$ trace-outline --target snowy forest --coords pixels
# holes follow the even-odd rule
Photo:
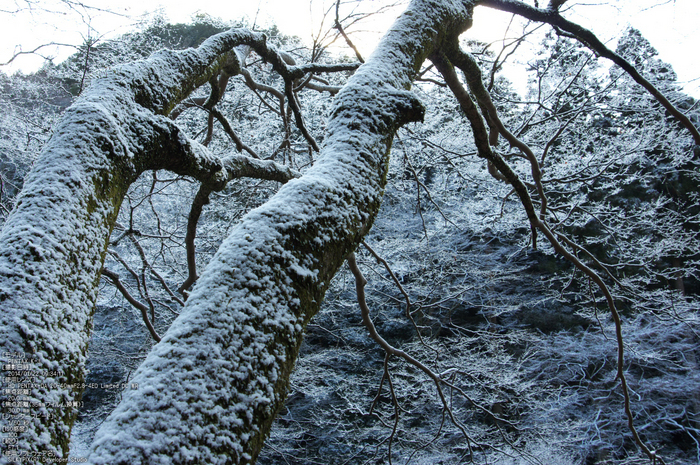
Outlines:
[[[567,0],[417,0],[401,3],[402,13],[369,57],[354,46],[352,34],[379,11],[374,2],[338,1],[330,5],[313,43],[244,22],[201,15],[184,25],[157,16],[117,38],[85,41],[65,62],[48,61],[35,73],[0,73],[0,344],[3,368],[1,464],[82,462],[96,464],[563,464],[700,464],[700,104],[683,91],[674,71],[638,29],[625,29],[611,48],[582,25],[567,20]],[[494,8],[514,15],[508,39],[493,45],[468,34],[474,8]],[[515,86],[505,69],[528,41],[537,41],[536,54],[526,58],[527,86]]]

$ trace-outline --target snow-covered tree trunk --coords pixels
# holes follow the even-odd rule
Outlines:
[[[178,102],[195,88],[205,83],[223,67],[235,67],[236,57],[231,50],[240,43],[264,44],[264,36],[246,31],[232,31],[211,39],[198,49],[181,53],[163,52],[148,60],[112,70],[110,75],[98,81],[67,111],[27,177],[16,207],[7,220],[0,234],[0,347],[5,385],[1,395],[3,440],[11,433],[14,440],[2,441],[0,463],[42,463],[67,455],[71,428],[83,389],[86,355],[97,288],[107,243],[123,198],[130,184],[146,169],[166,169],[191,176],[215,186],[233,176],[250,175],[286,181],[292,176],[288,169],[238,156],[221,159],[213,157],[203,148],[188,140],[165,115]]]
[[[369,229],[378,210],[386,180],[388,154],[394,133],[402,123],[422,119],[423,109],[408,89],[422,62],[446,36],[461,33],[471,22],[469,3],[415,1],[399,19],[364,66],[360,68],[335,99],[320,159],[303,177],[289,182],[266,204],[248,214],[219,249],[197,283],[184,310],[130,381],[139,387],[126,392],[123,400],[98,432],[89,459],[91,463],[107,464],[162,463],[248,463],[254,461],[284,400],[286,387],[309,319],[317,312],[332,277]]]
[[[248,463],[254,461],[281,405],[307,322],[317,311],[334,274],[372,226],[385,186],[389,151],[395,132],[404,123],[422,119],[423,108],[408,89],[423,61],[430,56],[457,96],[475,131],[480,155],[488,158],[517,190],[533,225],[546,234],[553,246],[599,283],[615,316],[613,297],[600,277],[561,245],[545,223],[546,204],[536,157],[530,157],[542,207],[539,219],[525,185],[491,147],[483,117],[498,129],[496,109],[482,91],[479,73],[464,71],[482,112],[456,78],[453,65],[469,69],[469,58],[457,51],[457,36],[470,26],[473,6],[479,3],[552,24],[618,64],[675,115],[673,105],[627,63],[586,30],[564,19],[556,10],[563,2],[552,2],[546,10],[515,0],[413,0],[364,65],[335,98],[320,158],[301,178],[289,182],[266,204],[248,214],[225,241],[199,279],[181,314],[129,382],[135,387],[125,391],[123,401],[98,431],[89,459],[94,464],[178,463]],[[67,455],[71,428],[83,388],[86,355],[96,291],[107,243],[122,201],[131,183],[145,170],[164,169],[196,178],[214,191],[234,177],[247,176],[287,181],[294,177],[288,168],[242,156],[214,157],[205,148],[189,140],[166,115],[192,91],[223,72],[227,77],[241,72],[236,46],[251,47],[273,65],[291,90],[291,83],[310,69],[292,64],[266,45],[263,35],[234,29],[209,39],[200,48],[178,53],[161,52],[148,60],[117,68],[93,84],[63,118],[29,176],[14,212],[9,216],[0,235],[0,348],[5,377],[13,388],[1,391],[3,440],[0,463],[46,463]],[[618,378],[625,384],[622,342],[618,317]],[[642,443],[632,425],[632,413],[627,404],[626,413],[635,440],[654,461],[656,456]],[[530,149],[502,128],[498,131],[520,150]],[[700,134],[681,113],[678,117],[700,144]],[[295,115],[303,133],[303,120]]]
[[[224,243],[199,280],[182,313],[131,380],[139,389],[127,390],[123,401],[98,432],[90,457],[91,463],[245,463],[255,460],[282,400],[307,322],[317,312],[330,281],[347,256],[368,231],[377,212],[385,184],[389,149],[396,130],[404,123],[422,119],[423,107],[408,90],[421,63],[448,36],[455,37],[471,24],[472,2],[415,0],[385,37],[376,51],[336,98],[320,160],[302,178],[289,183],[268,203],[250,213]],[[24,364],[29,370],[15,372],[20,391],[14,399],[3,393],[3,425],[10,425],[13,401],[26,402],[32,415],[19,431],[14,452],[36,463],[67,454],[70,431],[81,395],[86,355],[97,284],[109,236],[126,189],[146,169],[168,169],[214,184],[225,181],[241,164],[267,178],[290,179],[282,168],[218,160],[185,137],[165,115],[190,92],[227,66],[235,73],[237,59],[233,47],[242,44],[264,48],[264,37],[245,31],[231,31],[208,40],[200,48],[182,53],[163,52],[148,60],[116,69],[93,85],[66,114],[26,182],[17,207],[0,234],[0,294],[2,363]],[[18,461],[4,443],[1,464]]]

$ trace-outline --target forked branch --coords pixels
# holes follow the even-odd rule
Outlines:
[[[140,311],[144,322],[151,335],[156,342],[160,342],[161,338],[157,333],[148,316],[148,307],[134,298],[129,292],[120,280],[119,275],[112,271],[104,268],[102,270],[102,275],[108,278],[115,286],[129,303]]]
[[[525,209],[533,231],[540,231],[548,240],[556,252],[562,255],[596,284],[604,296],[615,324],[617,345],[617,373],[624,399],[624,409],[628,423],[628,427],[636,443],[653,463],[665,464],[662,458],[648,448],[639,435],[634,424],[631,406],[631,397],[624,370],[624,342],[622,332],[622,321],[610,289],[598,273],[582,262],[572,253],[564,247],[546,223],[545,208],[538,217],[526,185],[503,158],[489,145],[489,136],[483,117],[471,96],[458,80],[452,64],[446,56],[437,52],[430,58],[442,74],[470,122],[479,156],[494,164],[513,187]],[[457,53],[453,49],[450,53],[450,58],[454,58],[461,64],[473,94],[479,99],[481,108],[487,112],[486,118],[490,119],[499,128],[509,141],[526,153],[531,163],[537,164],[537,160],[529,147],[521,141],[513,137],[505,128],[483,87],[481,80],[481,73],[476,64],[465,53]],[[541,196],[544,200],[544,193],[539,179],[535,179]],[[534,166],[533,173],[540,170]]]
[[[582,262],[571,252],[565,248],[547,224],[545,216],[546,203],[539,217],[535,212],[532,200],[525,184],[502,157],[489,146],[489,138],[483,118],[468,92],[461,85],[448,58],[441,54],[436,54],[430,58],[442,74],[470,122],[479,155],[495,165],[513,187],[525,209],[532,228],[541,232],[548,240],[556,252],[563,256],[593,281],[603,293],[614,322],[617,344],[617,373],[624,399],[624,408],[628,426],[635,442],[653,463],[666,463],[655,452],[649,449],[639,435],[635,426],[631,406],[631,397],[624,369],[624,340],[622,334],[622,320],[615,304],[615,300],[610,290],[598,273]],[[449,57],[456,59],[461,65],[472,92],[479,100],[482,109],[487,112],[486,117],[492,121],[513,145],[524,151],[532,164],[537,164],[537,160],[528,146],[510,134],[505,128],[481,81],[481,72],[475,62],[466,54],[453,51]],[[545,198],[540,179],[535,179],[541,198]],[[533,174],[540,171],[533,166]]]
[[[370,337],[386,352],[387,356],[396,356],[403,359],[410,364],[421,370],[434,382],[444,410],[447,412],[453,424],[460,430],[467,442],[471,453],[471,439],[465,428],[455,417],[442,388],[444,381],[427,366],[407,353],[394,347],[381,337],[378,333],[372,321],[367,303],[364,289],[367,282],[357,264],[354,253],[351,253],[347,259],[348,266],[355,279],[357,296],[358,303],[360,307],[363,323],[369,333]]]

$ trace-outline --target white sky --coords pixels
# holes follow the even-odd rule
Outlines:
[[[161,0],[84,0],[83,3],[100,8],[109,9],[128,16],[123,17],[92,10],[89,18],[67,8],[63,0],[0,0],[0,63],[5,63],[20,44],[25,51],[51,41],[79,45],[88,31],[88,23],[100,34],[111,37],[127,31],[137,22],[140,16],[161,9],[171,22],[187,22],[196,12],[226,19],[246,18],[263,26],[275,23],[282,32],[298,35],[305,39],[311,36],[313,23],[317,29],[324,10],[335,4],[334,0],[173,0],[169,1]],[[575,4],[575,14],[571,19],[592,30],[604,41],[611,41],[629,25],[638,28],[659,52],[662,59],[672,64],[687,92],[700,99],[700,55],[696,52],[700,46],[700,1],[694,0],[569,0],[569,4]],[[511,16],[481,8],[476,13],[474,28],[466,34],[483,41],[490,42],[503,37],[505,24]],[[27,72],[37,69],[42,60],[37,57],[22,56],[9,66],[0,67],[6,73],[20,69]],[[394,16],[388,15],[367,27],[379,33],[388,27]],[[72,52],[71,48],[48,48],[42,50],[60,60]],[[364,54],[368,54],[373,42],[379,36],[375,34],[359,41]],[[386,0],[363,0],[362,7],[370,9]],[[20,13],[8,13],[22,8]],[[35,5],[28,11],[27,4]]]

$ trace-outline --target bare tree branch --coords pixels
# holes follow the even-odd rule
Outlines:
[[[340,8],[341,0],[337,0],[335,10],[335,18],[334,27],[342,36],[346,42],[349,47],[353,50],[357,58],[360,63],[364,63],[364,60],[357,48],[346,33],[341,23],[339,13]]]
[[[209,203],[209,196],[212,191],[208,185],[202,183],[193,201],[188,218],[187,230],[185,239],[187,263],[188,277],[178,289],[178,292],[184,295],[186,300],[188,290],[196,281],[198,277],[196,265],[195,244],[196,231],[198,222],[204,206]]]
[[[110,279],[110,280],[131,305],[140,310],[144,323],[155,341],[160,343],[161,339],[155,330],[148,316],[148,307],[134,298],[123,285],[118,274],[103,267],[102,271],[102,275]]]
[[[42,55],[38,53],[41,49],[48,47],[55,46],[68,47],[78,49],[80,48],[77,45],[54,42],[49,43],[40,45],[31,50],[26,51],[22,50],[16,52],[5,62],[0,64],[0,66],[10,65],[14,60],[21,56],[26,55],[38,55],[47,60],[50,58]]]
[[[665,463],[662,458],[648,448],[639,435],[634,424],[634,417],[631,407],[631,396],[625,374],[624,343],[622,332],[622,321],[611,292],[606,284],[598,274],[565,248],[546,224],[543,209],[539,218],[535,211],[526,187],[516,174],[497,152],[492,151],[489,145],[489,139],[484,121],[471,97],[462,87],[457,79],[451,64],[444,55],[434,54],[431,59],[443,76],[469,119],[480,156],[492,162],[506,178],[518,195],[530,221],[533,232],[533,244],[535,230],[539,230],[548,240],[555,250],[572,263],[595,283],[604,295],[615,324],[617,341],[617,378],[620,382],[624,400],[624,411],[628,421],[628,427],[636,443],[650,460]],[[473,92],[477,95],[484,91],[480,71],[477,64],[464,53],[455,53],[453,48],[450,56],[456,58],[468,71],[467,80],[474,83]],[[481,95],[490,117],[505,133],[511,143],[532,154],[528,158],[538,163],[528,146],[512,136],[506,131],[489,99]],[[542,189],[540,182],[538,190]]]
[[[517,14],[531,20],[549,24],[556,29],[567,33],[601,56],[610,60],[621,68],[643,87],[692,134],[696,145],[700,145],[700,133],[687,116],[679,110],[649,81],[639,73],[635,67],[622,57],[610,49],[591,31],[566,19],[559,13],[558,9],[565,1],[557,0],[551,0],[548,9],[539,9],[517,0],[478,0],[478,4]]]
[[[348,266],[354,276],[356,284],[357,299],[360,307],[363,323],[368,331],[370,336],[387,354],[399,357],[424,372],[434,383],[442,403],[444,409],[448,414],[453,424],[459,429],[471,448],[471,439],[464,426],[455,417],[451,409],[442,389],[443,380],[427,366],[407,353],[392,346],[378,334],[370,316],[370,311],[367,305],[364,289],[367,282],[357,264],[353,253],[348,256],[347,261]]]

